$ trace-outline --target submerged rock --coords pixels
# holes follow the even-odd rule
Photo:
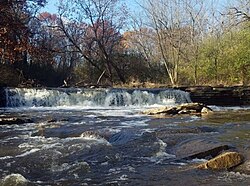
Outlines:
[[[197,168],[202,169],[220,170],[226,170],[234,167],[242,163],[243,163],[244,159],[243,155],[242,155],[237,152],[225,152],[208,161],[204,163],[197,166]]]
[[[0,181],[1,185],[2,186],[24,186],[28,185],[28,180],[20,174],[13,174],[6,176],[2,181],[1,183]]]
[[[208,107],[204,104],[200,103],[187,103],[176,106],[168,107],[164,107],[153,109],[147,110],[143,112],[144,114],[151,115],[168,115],[185,114],[203,114],[212,113],[212,109]]]
[[[189,159],[200,158],[200,159],[208,157],[214,157],[224,150],[228,150],[230,148],[228,145],[211,141],[197,139],[195,140],[191,140],[183,142],[175,147],[174,152],[174,153],[177,157],[178,158],[185,159]]]
[[[17,124],[21,124],[33,122],[31,119],[25,119],[13,117],[9,118],[0,118],[0,125],[6,125]]]
[[[119,132],[113,135],[109,138],[109,142],[112,144],[117,145],[122,145],[127,143],[138,138],[133,132],[126,132],[123,131]]]

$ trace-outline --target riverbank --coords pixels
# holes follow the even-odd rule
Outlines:
[[[208,105],[227,106],[249,106],[250,104],[250,87],[237,86],[229,87],[216,87],[206,86],[202,86],[200,87],[178,87],[180,88],[177,88],[190,93],[191,101],[196,102],[203,103]]]

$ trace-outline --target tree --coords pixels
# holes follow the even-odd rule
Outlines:
[[[88,63],[97,70],[100,74],[104,74],[104,77],[108,78],[112,84],[114,80],[114,71],[117,76],[121,82],[125,83],[126,81],[113,56],[115,56],[117,52],[117,48],[122,38],[120,31],[123,27],[125,23],[126,14],[123,7],[118,0],[76,0],[72,1],[60,1],[60,8],[59,12],[60,16],[59,28],[64,34],[68,41],[74,48],[78,53],[80,53],[84,61]]]
[[[157,62],[159,58],[157,58],[157,43],[155,40],[156,35],[153,29],[137,26],[139,27],[134,27],[134,31],[128,31],[123,34],[123,42],[126,53],[131,54],[138,55],[142,55],[145,61],[147,68],[152,69],[160,63],[157,63]],[[156,74],[152,73],[148,74],[149,78],[153,78],[149,76],[156,76],[154,75]]]
[[[40,80],[40,82],[49,86],[58,86],[62,85],[64,80],[69,79],[73,70],[75,66],[77,56],[75,56],[75,53],[70,52],[70,47],[67,46],[66,40],[62,34],[57,27],[58,18],[56,14],[51,14],[47,12],[43,12],[37,15],[37,19],[33,20],[31,24],[30,28],[33,34],[32,38],[30,38],[30,43],[31,41],[33,47],[30,52],[29,63],[28,68],[28,72],[26,72],[30,78],[34,78]]]
[[[45,4],[45,0],[22,0],[18,1],[14,0],[2,0],[0,3],[0,49],[1,63],[14,63],[18,61],[23,61],[23,62],[27,61],[27,50],[29,50],[29,38],[32,34],[29,29],[29,23],[33,18],[37,10]]]
[[[241,22],[250,21],[250,1],[248,0],[237,0],[237,1],[234,5],[230,5],[229,8],[229,9],[228,15],[233,15],[236,20],[238,20],[239,24]]]
[[[171,83],[173,86],[178,84],[180,74],[180,66],[185,65],[184,61],[190,61],[188,51],[188,47],[189,49],[191,44],[194,48],[196,44],[196,37],[198,21],[200,14],[202,6],[197,8],[197,7],[190,9],[194,5],[194,1],[182,0],[176,0],[172,1],[168,0],[163,1],[150,0],[142,2],[141,6],[145,11],[148,18],[149,26],[154,29],[155,35],[155,40],[157,41],[157,45],[158,53],[160,56],[159,62],[164,64],[166,70]],[[193,12],[198,8],[198,12]]]

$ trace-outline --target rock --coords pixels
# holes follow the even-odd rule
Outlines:
[[[127,143],[138,138],[133,132],[130,132],[122,131],[120,132],[119,132],[113,135],[109,138],[109,142],[114,145],[122,145]]]
[[[53,123],[58,121],[55,119],[50,119],[46,122],[49,123]]]
[[[152,115],[168,115],[185,114],[196,114],[207,113],[211,113],[212,111],[212,109],[201,103],[187,103],[176,106],[170,107],[162,107],[160,108],[147,110],[143,112],[143,114]]]
[[[4,186],[26,186],[28,184],[28,180],[20,174],[12,174],[7,176],[2,180],[2,181],[1,185]]]
[[[245,161],[243,164],[242,164],[238,166],[233,170],[236,172],[241,172],[239,173],[250,175],[250,160]]]
[[[200,159],[208,157],[214,157],[224,150],[228,150],[230,148],[228,145],[211,141],[210,141],[198,139],[194,140],[190,140],[183,142],[175,147],[173,152],[177,157],[178,158],[185,159],[189,159],[200,158]]]
[[[243,155],[242,155],[237,152],[225,152],[208,161],[204,163],[197,166],[198,169],[203,169],[220,170],[226,170],[235,167],[240,164],[243,163],[244,159]]]
[[[142,111],[142,114],[152,115],[156,114],[160,112],[160,113],[164,111],[166,108],[167,107],[161,107],[159,108],[149,109]]]
[[[13,117],[9,118],[0,118],[0,125],[6,125],[17,124],[21,124],[33,122],[31,119],[25,119]]]
[[[200,113],[202,109],[202,108],[207,107],[202,103],[184,103],[186,104],[182,104],[178,106],[177,105],[177,110],[184,110],[197,111],[195,112]]]
[[[250,105],[250,91],[249,86],[237,86],[227,87],[223,86],[213,87],[205,87],[201,86],[203,87],[187,87],[181,90],[183,90],[189,92],[191,100],[195,102],[200,102],[204,103],[208,105],[229,106],[248,105]]]

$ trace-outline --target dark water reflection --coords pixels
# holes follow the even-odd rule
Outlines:
[[[250,185],[250,175],[225,171],[221,172],[198,170],[192,167],[202,160],[185,160],[176,158],[173,149],[183,141],[193,139],[207,139],[230,144],[245,154],[249,153],[250,129],[250,111],[221,111],[205,117],[190,116],[162,118],[152,118],[138,114],[140,109],[134,108],[66,109],[31,109],[13,109],[1,110],[1,115],[30,118],[35,122],[19,125],[0,125],[0,177],[3,178],[7,175],[14,173],[19,173],[29,180],[29,185],[145,185]]]

